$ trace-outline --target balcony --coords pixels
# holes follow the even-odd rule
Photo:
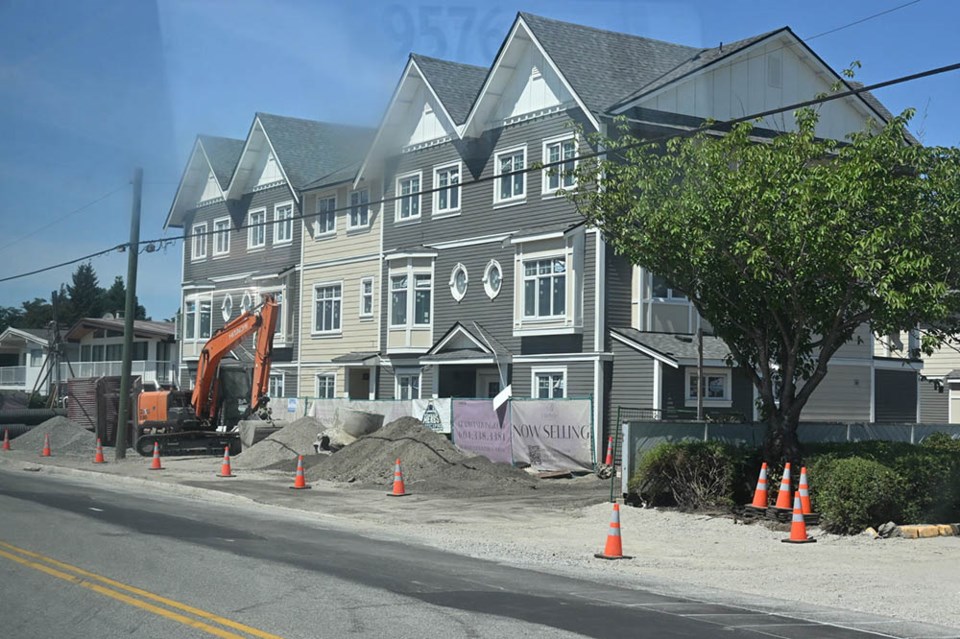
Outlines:
[[[0,368],[0,387],[9,388],[11,387],[22,388],[26,387],[26,366],[5,366]]]
[[[117,376],[121,375],[122,361],[102,361],[100,362],[73,362],[69,365],[65,363],[61,363],[61,379],[66,380],[73,378],[84,378],[108,376]],[[160,384],[169,384],[174,382],[175,364],[167,361],[132,361],[131,374],[135,376],[140,376],[145,383],[152,382]]]

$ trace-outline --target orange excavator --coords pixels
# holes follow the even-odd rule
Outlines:
[[[156,441],[165,455],[198,453],[219,454],[229,445],[232,454],[240,452],[240,439],[236,427],[238,422],[265,407],[268,401],[269,379],[274,337],[278,316],[278,305],[271,295],[263,295],[263,301],[259,306],[245,312],[214,333],[204,346],[199,359],[193,391],[167,390],[140,393],[138,400],[138,421],[135,448],[143,456],[151,455]],[[244,368],[227,365],[223,360],[244,339],[255,332],[255,355],[252,381]]]

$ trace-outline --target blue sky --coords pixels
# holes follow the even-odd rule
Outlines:
[[[809,37],[907,2],[903,0],[772,2],[577,0],[541,2],[393,2],[345,3],[280,0],[69,0],[4,0],[0,2],[0,119],[3,123],[0,168],[0,279],[127,242],[133,167],[144,167],[142,239],[177,235],[176,228],[164,233],[162,226],[196,133],[244,138],[256,110],[328,121],[377,124],[410,51],[488,66],[518,11],[696,46],[712,46],[787,25],[802,37]],[[860,59],[859,80],[869,83],[960,61],[955,25],[960,24],[960,4],[949,0],[925,1],[812,41],[811,46],[837,70]],[[912,129],[928,144],[960,145],[960,72],[881,90],[878,95],[894,113],[911,106],[919,110]],[[177,243],[162,251],[141,255],[138,293],[153,318],[170,318],[178,308],[181,245]],[[0,305],[13,306],[28,298],[45,297],[70,277],[73,266],[0,284]],[[116,253],[93,260],[103,286],[126,272],[126,255]]]

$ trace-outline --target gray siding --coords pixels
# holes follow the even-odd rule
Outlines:
[[[875,370],[875,422],[880,423],[903,423],[916,422],[917,412],[917,372],[912,370]]]
[[[297,397],[301,395],[298,388],[298,382],[297,371],[295,367],[278,369],[271,369],[271,375],[283,374],[284,378],[284,395],[287,397]],[[183,389],[188,389],[190,386],[190,381],[195,380],[197,368],[197,362],[188,362],[185,366],[181,368],[181,384]],[[286,412],[286,402],[279,404],[271,405],[273,413],[278,419],[282,419]],[[252,373],[252,363],[248,370]]]
[[[920,389],[920,423],[948,423],[949,419],[949,391],[944,387],[935,385],[933,380],[921,380],[919,385]]]
[[[687,407],[685,401],[686,366],[675,369],[665,365],[662,369],[662,400],[661,404],[665,419],[674,419],[679,417],[685,419],[696,419],[696,406]],[[728,408],[705,407],[704,412],[707,417],[713,416],[720,417],[728,416],[737,417],[745,421],[752,421],[753,409],[753,386],[749,379],[740,371],[732,368],[731,377],[732,405]]]
[[[594,365],[592,361],[583,361],[571,362],[557,361],[549,363],[537,363],[515,362],[512,367],[512,378],[513,396],[523,398],[531,397],[531,389],[532,369],[566,368],[567,372],[566,384],[567,382],[566,396],[570,398],[585,398],[593,396],[594,392],[593,380],[594,376]]]
[[[654,378],[654,360],[616,341],[611,341],[611,350],[614,355],[614,361],[608,366],[609,388],[607,399],[607,413],[608,425],[614,426],[617,415],[617,410],[619,406],[641,409],[649,409],[653,408]]]
[[[615,255],[612,247],[607,246],[606,253],[606,279],[605,283],[606,303],[606,321],[608,326],[615,327],[632,327],[632,285],[633,267],[627,258]],[[606,335],[605,343],[610,347],[611,339]]]

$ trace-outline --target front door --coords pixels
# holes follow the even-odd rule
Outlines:
[[[501,386],[499,373],[495,371],[493,372],[478,372],[477,377],[477,397],[482,398],[494,398],[501,390]]]

